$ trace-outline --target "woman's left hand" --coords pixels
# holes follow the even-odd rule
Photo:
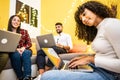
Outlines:
[[[24,53],[25,47],[20,47],[22,48],[17,48],[17,50],[22,56],[23,51]]]

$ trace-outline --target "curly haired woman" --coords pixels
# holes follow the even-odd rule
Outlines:
[[[54,70],[46,72],[42,75],[41,80],[120,80],[120,41],[120,20],[113,18],[113,16],[111,10],[106,6],[99,2],[95,1],[89,1],[79,6],[75,14],[76,28],[76,34],[80,40],[81,39],[86,40],[87,42],[92,44],[92,47],[96,54],[95,56],[89,56],[82,58],[75,58],[70,61],[69,66],[71,68],[73,68],[80,65],[84,65],[89,64],[95,70],[92,72],[74,72],[66,70]]]

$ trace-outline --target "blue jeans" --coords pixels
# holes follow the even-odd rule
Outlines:
[[[18,51],[11,53],[10,54],[11,64],[18,78],[23,78],[27,76],[31,76],[31,55],[32,55],[31,51],[26,49],[22,54],[21,56],[20,53]]]
[[[114,76],[110,74],[99,68],[95,68],[94,71],[95,72],[74,72],[66,70],[51,70],[46,72],[42,75],[40,80],[116,80]]]

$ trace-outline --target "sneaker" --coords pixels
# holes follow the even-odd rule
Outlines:
[[[40,80],[41,76],[42,75],[38,75],[37,78],[33,79],[36,80]]]

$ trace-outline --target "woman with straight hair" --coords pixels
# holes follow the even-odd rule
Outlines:
[[[32,45],[31,40],[29,36],[28,31],[20,28],[21,26],[21,20],[20,16],[16,15],[12,15],[9,20],[8,25],[8,31],[11,31],[12,32],[21,34],[21,38],[18,45],[17,44],[17,48],[15,52],[10,53],[10,56],[11,64],[17,76],[18,80],[31,80],[31,57],[32,53],[30,49],[30,48]],[[12,48],[12,45],[11,46]]]

